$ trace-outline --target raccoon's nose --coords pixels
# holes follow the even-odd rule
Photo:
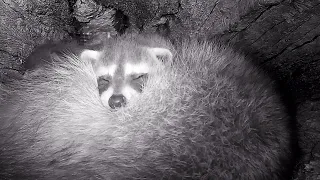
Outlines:
[[[123,95],[119,94],[120,95],[112,95],[109,100],[108,102],[109,106],[113,109],[122,107],[126,105],[126,99]]]

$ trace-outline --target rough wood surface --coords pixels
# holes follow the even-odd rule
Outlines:
[[[260,5],[277,4],[282,0],[243,0],[239,1],[229,0],[215,0],[211,1],[203,0],[190,0],[186,1],[174,0],[146,0],[148,1],[140,0],[95,0],[95,1],[104,5],[107,7],[111,7],[122,10],[125,14],[129,16],[132,31],[154,32],[157,26],[162,23],[164,19],[170,22],[170,34],[173,39],[178,39],[184,35],[200,37],[198,36],[206,36],[218,33],[224,31],[229,25],[239,21],[240,15],[245,15],[249,10]]]
[[[44,1],[42,0],[31,1],[23,0],[19,1],[1,0],[0,3],[0,43],[1,41],[0,50],[0,83],[11,77],[17,75],[24,58],[28,56],[34,47],[45,42],[47,40],[59,40],[68,37],[73,28],[71,25],[71,17],[67,0]]]
[[[300,102],[310,98],[315,94],[320,93],[319,78],[319,67],[318,67],[320,56],[320,4],[319,0],[312,0],[300,8],[290,3],[283,3],[266,7],[250,13],[245,17],[235,26],[227,32],[221,35],[227,41],[246,48],[242,48],[255,58],[254,59],[276,73],[277,77],[286,82],[292,90]]]
[[[78,0],[73,6],[74,16],[82,25],[78,30],[82,42],[86,42],[86,44],[95,44],[97,40],[100,41],[110,36],[114,37],[112,36],[118,35],[113,25],[113,18],[115,14],[115,9],[107,8],[94,2],[93,0],[89,0],[85,1]]]

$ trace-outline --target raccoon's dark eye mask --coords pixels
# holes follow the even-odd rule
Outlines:
[[[136,80],[142,80],[146,78],[147,78],[148,74],[147,73],[143,73],[141,74],[137,74],[131,75],[131,79],[135,81]]]
[[[130,85],[131,87],[139,92],[142,92],[144,85],[144,84],[146,81],[148,77],[148,74],[147,73],[143,73],[141,74],[137,74],[131,75]]]
[[[101,96],[101,93],[105,91],[109,88],[111,80],[111,77],[109,76],[100,76],[97,80],[99,93]]]

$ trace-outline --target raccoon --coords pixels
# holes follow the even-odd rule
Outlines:
[[[169,179],[176,180],[180,179],[225,180],[235,179],[246,180],[281,180],[287,178],[284,172],[292,165],[291,132],[288,125],[290,117],[273,87],[275,83],[242,56],[234,52],[228,47],[211,42],[199,42],[195,40],[187,40],[174,47],[167,41],[157,36],[135,35],[126,35],[107,41],[101,50],[83,50],[79,56],[54,56],[54,61],[38,68],[36,72],[27,73],[24,78],[11,84],[15,89],[0,107],[0,176],[5,179],[75,179],[79,180],[92,179]],[[112,96],[122,96],[126,99],[110,108]]]
[[[155,73],[154,68],[160,63],[159,58],[167,62],[172,62],[172,55],[171,51],[165,48],[144,46],[142,41],[138,44],[123,40],[119,41],[117,40],[110,40],[105,44],[103,49],[99,51],[91,50],[86,50],[81,53],[81,59],[83,60],[92,62],[94,71],[96,75],[98,86],[99,94],[101,98],[101,101],[104,106],[113,108],[113,109],[125,106],[128,101],[134,96],[136,96],[141,93],[144,87],[144,83],[150,74]]]
[[[157,60],[149,61],[146,58],[156,59],[157,57],[149,56],[152,55],[164,57],[168,56],[169,59],[172,59],[172,55],[169,50],[162,48],[155,48],[149,49],[146,47],[143,48],[144,54],[138,54],[141,52],[135,52],[136,47],[130,48],[131,44],[127,44],[128,57],[117,57],[116,54],[124,54],[119,48],[114,50],[117,52],[108,53],[104,53],[105,50],[98,51],[92,49],[100,49],[99,45],[93,46],[89,49],[85,49],[81,54],[81,49],[88,48],[88,46],[81,45],[74,41],[67,41],[63,42],[49,42],[37,47],[25,61],[23,67],[26,72],[34,71],[55,60],[54,56],[66,56],[69,54],[76,56],[82,60],[91,61],[97,78],[98,88],[102,103],[107,107],[110,107],[114,109],[125,105],[130,98],[137,93],[141,93],[143,88],[143,81],[147,78],[152,62],[157,64]],[[134,59],[130,57],[137,57],[139,56],[143,59]],[[131,53],[130,50],[134,50]],[[150,53],[147,51],[153,51]],[[104,40],[105,45],[107,44]],[[115,42],[111,42],[110,44]]]

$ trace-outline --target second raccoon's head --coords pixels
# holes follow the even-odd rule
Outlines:
[[[91,60],[97,79],[98,89],[101,101],[104,106],[114,109],[126,106],[127,103],[129,103],[131,98],[142,93],[146,82],[149,76],[154,73],[163,65],[163,61],[172,61],[172,54],[170,50],[166,48],[156,47],[151,47],[137,44],[136,42],[126,41],[121,41],[112,41],[104,45],[102,49],[97,51],[93,50],[85,50],[80,54],[80,59],[85,60]]]

